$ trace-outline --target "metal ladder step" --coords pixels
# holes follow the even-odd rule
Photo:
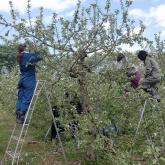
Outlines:
[[[19,137],[15,136],[10,137],[14,140],[18,141],[19,140],[21,142],[25,141],[23,139],[19,139]]]
[[[5,162],[7,160],[11,160],[12,165],[17,162],[17,164],[18,164],[21,153],[22,147],[23,147],[24,139],[26,136],[28,128],[29,127],[32,116],[36,103],[37,100],[39,96],[41,91],[44,90],[46,93],[46,89],[45,87],[46,81],[37,81],[37,83],[34,91],[33,96],[31,100],[29,105],[28,110],[25,117],[26,121],[22,124],[21,125],[16,123],[15,126],[15,128],[13,130],[9,141],[5,152],[4,158]],[[26,122],[27,120],[27,124]]]
[[[24,126],[28,126],[29,125],[28,120],[26,121],[25,122]],[[17,122],[17,125],[19,125],[21,128],[18,128],[21,129],[22,128],[23,124],[19,124]],[[19,129],[17,129],[17,130],[18,130]]]
[[[15,154],[16,153],[10,150],[6,151],[6,153],[9,156],[13,159],[15,157],[15,158],[18,158],[20,156],[20,153],[17,153]],[[15,155],[14,154],[15,154]]]
[[[40,94],[38,93],[33,94],[36,96],[37,96]]]

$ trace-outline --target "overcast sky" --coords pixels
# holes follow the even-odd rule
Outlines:
[[[154,33],[162,32],[161,37],[163,39],[165,39],[165,0],[134,0],[133,3],[129,12],[132,17],[136,20],[140,20],[139,19],[143,20],[143,21],[147,28],[145,32],[145,35],[150,38],[154,38]],[[72,16],[73,12],[76,7],[77,0],[31,0],[32,9],[32,13],[34,17],[38,14],[38,8],[42,6],[45,8],[45,17],[46,17],[45,21],[49,21],[50,14],[54,12],[54,11],[60,15],[65,17],[69,17]],[[22,16],[25,16],[26,12],[26,5],[27,0],[12,0],[15,9],[20,12]],[[4,15],[4,16],[9,18],[9,5],[8,0],[0,0],[0,14]],[[90,2],[91,3],[95,1],[93,0],[82,0],[83,7],[84,6],[88,6]],[[118,6],[119,4],[119,0],[112,0],[114,8]],[[99,2],[101,7],[103,3],[107,0],[98,0],[98,4]],[[0,28],[0,32],[1,34],[5,32],[5,31],[6,30],[1,27]]]

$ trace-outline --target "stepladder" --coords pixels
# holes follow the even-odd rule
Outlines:
[[[2,162],[3,165],[8,164],[12,165],[19,164],[19,161],[21,157],[21,153],[25,139],[25,138],[27,134],[30,123],[32,119],[33,113],[35,109],[36,103],[41,92],[42,91],[44,91],[46,93],[46,97],[49,105],[49,109],[52,110],[51,107],[50,101],[47,92],[46,85],[46,81],[44,80],[38,80],[36,83],[35,89],[31,100],[29,106],[28,110],[26,113],[25,119],[23,124],[18,124],[16,123],[10,137]],[[57,128],[56,123],[54,118],[53,118],[56,129]],[[52,112],[51,113],[52,115]]]
[[[145,111],[148,115],[151,120],[151,118],[155,119],[155,116],[159,116],[158,117],[160,123],[158,124],[160,128],[158,128],[162,131],[164,131],[165,129],[164,121],[162,117],[163,115],[159,107],[159,102],[157,102],[157,100],[151,97],[147,98],[144,102],[144,103],[143,107],[139,110],[140,114],[139,114],[140,116],[136,129],[133,141],[135,142],[135,140],[136,140],[139,133],[140,133],[141,129],[140,127],[144,128],[143,129],[145,128],[145,132],[146,133],[147,141],[151,135],[148,135],[152,133],[150,132],[146,129],[147,128],[149,128],[146,125],[147,120],[145,116]],[[149,107],[148,106],[149,111],[147,112],[146,112],[147,108],[147,104]],[[153,114],[156,113],[157,115]],[[143,124],[143,127],[142,126]]]

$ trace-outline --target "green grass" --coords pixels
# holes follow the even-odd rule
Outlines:
[[[32,165],[54,165],[52,164],[60,165],[64,165],[64,161],[60,146],[57,140],[55,143],[49,142],[51,141],[44,142],[44,138],[41,138],[45,132],[43,131],[42,130],[38,136],[33,136],[39,132],[38,127],[36,128],[30,125],[27,136],[25,139],[25,142],[23,147],[21,159],[19,163],[21,165],[29,164]],[[81,160],[81,165],[108,165],[106,161],[105,163],[104,160],[94,161],[89,161],[85,160],[85,152],[84,154],[82,150],[77,149],[73,139],[69,138],[69,136],[67,140],[65,135],[62,139],[66,154],[67,159],[69,163],[67,164],[70,165],[76,165],[80,163]],[[10,114],[9,113],[0,111],[0,160],[2,159],[5,152],[5,150],[13,128],[15,123],[15,117]],[[36,143],[32,143],[28,143],[34,140]],[[7,163],[4,165],[8,165]]]
[[[14,121],[13,120],[9,114],[5,112],[1,112],[0,110],[0,160],[2,159],[5,152],[6,147],[11,133],[12,129],[14,125]]]
[[[35,129],[30,127],[28,131],[28,134],[26,138],[25,139],[24,145],[23,147],[21,159],[19,163],[21,165],[23,165],[28,162],[29,163],[32,165],[42,165],[42,164],[46,165],[50,165],[54,164],[55,161],[57,165],[63,165],[64,163],[63,156],[60,150],[61,150],[58,142],[54,143],[49,142],[45,143],[43,139],[41,139],[37,140],[35,136],[34,138],[33,136],[36,130]],[[10,137],[15,123],[14,115],[8,114],[10,113],[0,111],[0,160],[2,160]],[[68,151],[66,154],[69,161],[70,162],[69,165],[72,164],[77,161],[81,158],[81,154],[80,154],[76,152],[70,152],[70,147]],[[30,143],[29,145],[29,142],[33,141],[33,140],[37,142],[36,144]]]

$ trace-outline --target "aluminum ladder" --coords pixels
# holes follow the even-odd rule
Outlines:
[[[42,90],[44,90],[47,100],[51,115],[53,119],[53,122],[57,131],[57,135],[60,142],[61,147],[63,152],[65,163],[66,165],[67,163],[67,162],[61,139],[59,135],[55,119],[53,115],[52,109],[49,97],[47,92],[46,85],[46,81],[44,80],[38,80],[36,84],[36,85],[33,96],[30,103],[28,110],[26,114],[25,119],[23,124],[15,124],[15,125],[8,143],[4,156],[2,162],[10,161],[11,163],[11,165],[15,165],[14,164],[18,165],[21,154],[22,149],[25,138],[27,134],[28,128],[30,124],[35,107],[38,97]]]
[[[24,140],[27,134],[28,129],[35,107],[38,97],[41,91],[45,85],[46,81],[42,80],[38,80],[36,83],[36,85],[33,96],[30,103],[28,110],[26,114],[25,119],[23,124],[15,124],[15,125],[10,138],[4,155],[3,162],[7,161],[5,160],[10,160],[12,165],[14,165],[14,163],[18,164],[21,153],[22,148],[23,146]]]

